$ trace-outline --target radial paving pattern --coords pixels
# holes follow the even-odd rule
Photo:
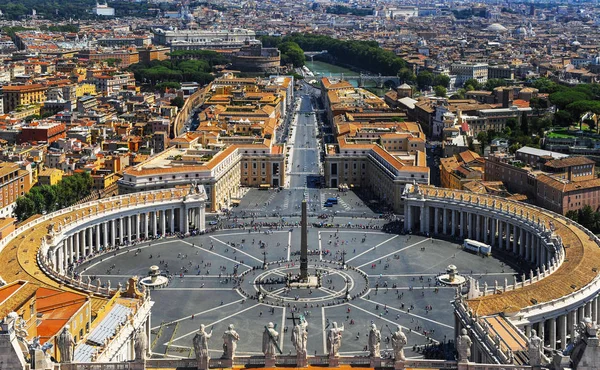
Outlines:
[[[384,340],[382,350],[392,347],[386,340],[395,325],[406,327],[410,346],[428,343],[452,338],[454,321],[450,302],[454,296],[454,289],[435,286],[435,276],[451,264],[456,265],[459,272],[469,274],[491,285],[513,274],[513,270],[494,258],[482,258],[461,250],[458,244],[415,236],[394,235],[375,231],[321,229],[311,228],[309,232],[309,267],[312,273],[318,270],[322,273],[322,287],[314,289],[288,289],[276,280],[289,272],[295,273],[298,267],[299,229],[265,232],[229,231],[185,239],[167,239],[124,249],[80,267],[85,274],[97,277],[104,283],[110,279],[113,286],[132,275],[147,276],[150,265],[156,265],[173,277],[166,288],[152,291],[152,298],[156,303],[153,310],[153,351],[156,356],[191,356],[191,339],[201,323],[213,328],[215,333],[211,340],[212,356],[219,356],[222,348],[221,334],[228,324],[234,324],[241,336],[238,348],[241,354],[259,354],[262,328],[269,322],[277,323],[282,348],[285,354],[292,350],[290,339],[292,323],[291,315],[305,315],[309,324],[309,353],[325,353],[325,330],[331,322],[344,323],[345,329],[341,353],[348,355],[362,354],[367,341],[368,327],[372,321],[381,328]],[[259,302],[255,296],[259,289],[267,295]],[[342,269],[343,252],[348,268]],[[419,353],[409,351],[408,356],[419,356]],[[262,269],[265,258],[269,268]],[[347,288],[351,299],[345,300]],[[270,281],[274,284],[255,284]]]

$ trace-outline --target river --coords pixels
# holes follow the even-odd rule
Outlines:
[[[343,75],[358,75],[359,73],[343,67],[336,65],[320,61],[307,61],[305,64],[307,68],[315,74],[315,78],[326,77],[341,77],[343,73]],[[389,90],[385,88],[376,88],[375,82],[365,82],[365,88],[381,97]],[[354,86],[358,86],[358,81],[354,79],[347,80]]]

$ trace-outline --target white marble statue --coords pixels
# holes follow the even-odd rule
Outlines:
[[[135,358],[136,361],[140,361],[142,362],[146,360],[147,350],[147,337],[143,328],[138,328],[135,333],[135,340],[134,344]]]
[[[237,342],[240,338],[239,334],[235,330],[233,324],[230,324],[227,331],[224,332],[223,337],[224,344],[223,345],[224,352],[222,357],[225,359],[232,360],[234,359],[237,346]]]
[[[301,314],[299,323],[294,326],[292,333],[291,340],[296,350],[297,356],[307,356],[307,341],[308,335],[307,328],[308,324],[304,317]]]
[[[342,340],[342,334],[344,330],[344,326],[338,327],[337,322],[333,322],[332,326],[329,330],[327,337],[327,345],[329,352],[329,356],[334,357],[339,357],[339,350],[341,346]]]
[[[193,344],[197,361],[201,362],[203,361],[208,364],[210,359],[209,355],[208,342],[212,335],[212,329],[209,334],[205,331],[206,328],[204,324],[201,324],[198,331],[193,339]]]
[[[277,345],[277,341],[279,337],[279,333],[275,330],[273,322],[269,322],[265,329],[263,333],[262,342],[262,350],[265,356],[271,358],[276,355],[278,350]]]
[[[392,346],[394,353],[394,357],[396,361],[404,361],[405,359],[404,351],[404,347],[407,343],[407,337],[403,332],[401,326],[397,326],[397,330],[392,335]]]
[[[374,357],[376,358],[380,357],[380,352],[381,334],[380,330],[377,329],[376,325],[372,322],[369,333],[368,348],[370,357]]]
[[[72,334],[69,332],[70,326],[66,324],[65,326],[57,338],[56,343],[60,353],[61,359],[61,363],[71,363],[73,360],[75,342],[74,342]]]
[[[541,365],[542,358],[543,346],[542,340],[537,334],[536,330],[531,330],[531,334],[529,340],[528,350],[530,365],[533,366],[537,366]]]
[[[468,335],[467,330],[463,328],[460,335],[456,339],[456,347],[458,354],[458,358],[459,362],[468,362],[471,353],[471,349],[472,341]]]

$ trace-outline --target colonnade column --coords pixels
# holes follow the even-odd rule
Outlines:
[[[566,340],[567,334],[567,316],[565,315],[561,315],[560,317],[559,315],[558,330],[560,336],[561,346],[562,350],[566,349],[567,339]]]
[[[517,254],[517,248],[518,238],[518,234],[520,229],[516,226],[518,225],[513,225],[513,245],[512,250],[514,254]]]
[[[506,223],[505,233],[506,235],[506,251],[510,251],[510,226],[511,226],[507,221]]]
[[[434,210],[434,234],[438,234],[439,232],[439,207],[435,207]],[[196,225],[197,227],[199,226],[197,225]],[[198,211],[197,213],[199,213]]]
[[[451,211],[452,215],[451,220],[452,218],[451,230],[452,228],[451,235],[453,238],[456,234],[456,226],[457,228],[456,219],[456,214],[458,211],[452,209]]]
[[[173,233],[175,232],[175,216],[174,209],[171,209],[170,212],[170,232]]]
[[[108,222],[106,221],[102,223],[103,233],[103,244],[106,249],[110,243],[109,244],[108,233]]]
[[[140,231],[141,229],[140,220],[140,213],[139,213],[135,215],[135,225],[136,235],[136,239],[141,239]]]
[[[502,221],[498,221],[498,234],[497,238],[498,242],[498,246],[501,250],[503,245],[503,243],[502,245],[503,237],[503,223]]]
[[[115,245],[117,240],[116,235],[116,222],[114,219],[109,221],[110,223],[111,232],[110,233],[110,244],[114,246]]]
[[[556,349],[556,319],[552,317],[549,321],[549,345],[551,349]]]
[[[446,209],[442,209],[443,214],[442,212],[443,230],[443,234],[446,235],[447,235],[448,223],[448,219],[447,214],[448,210]]]
[[[100,224],[96,224],[98,225],[95,225],[96,238],[96,246],[97,250],[100,250],[101,246],[101,241],[100,228]]]
[[[490,240],[491,240],[490,244],[494,246],[496,245],[496,228],[497,220],[493,218],[490,218],[491,226],[491,231]]]
[[[75,253],[76,258],[77,262],[80,258],[79,243],[79,238],[77,233],[71,236],[71,237],[73,241],[73,246]]]

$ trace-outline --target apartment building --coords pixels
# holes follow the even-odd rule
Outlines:
[[[5,112],[10,112],[16,110],[16,108],[23,105],[27,105],[35,103],[43,103],[46,99],[46,95],[47,87],[40,84],[32,84],[28,85],[10,85],[2,87],[3,103]]]
[[[462,86],[464,82],[470,79],[474,79],[482,84],[487,82],[488,78],[488,64],[484,63],[452,63],[450,70],[450,74],[456,75],[456,85]]]
[[[129,193],[150,190],[187,186],[192,182],[204,185],[209,200],[206,205],[211,211],[215,211],[230,207],[233,201],[240,196],[240,186],[249,186],[258,187],[263,186],[277,188],[283,185],[285,180],[285,160],[284,147],[276,145],[270,146],[259,144],[236,144],[228,146],[221,150],[207,148],[198,143],[199,136],[190,141],[185,138],[179,138],[171,140],[171,145],[176,145],[163,152],[133,167],[125,169],[123,176],[118,182],[119,193]],[[179,142],[186,142],[179,146]]]
[[[17,163],[5,162],[0,162],[0,217],[11,217],[14,210],[16,200],[19,196],[23,196],[28,193],[32,185],[32,171],[30,165],[24,167]]]
[[[502,181],[510,192],[525,194],[538,205],[558,213],[565,214],[569,211],[580,209],[588,204],[595,210],[600,207],[600,180],[595,175],[595,162],[585,157],[570,157],[563,154],[533,148],[523,147],[513,155],[502,153],[495,153],[489,156],[485,165],[485,179],[489,181]]]

